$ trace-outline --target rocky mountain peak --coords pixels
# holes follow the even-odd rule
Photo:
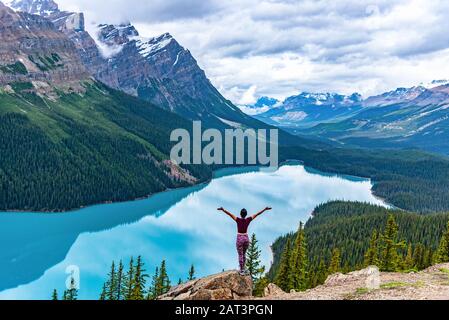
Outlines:
[[[14,87],[13,83],[22,83],[21,88],[26,87],[29,91],[43,86],[50,87],[77,86],[81,81],[90,79],[89,74],[81,62],[74,45],[63,33],[59,31],[51,21],[38,15],[29,14],[25,12],[16,12],[0,3],[0,47],[0,85]]]
[[[359,103],[362,101],[362,97],[359,93],[354,93],[348,96],[335,93],[314,93],[304,92],[300,94],[286,99],[285,104],[292,102],[296,104],[314,104],[320,106],[345,106],[350,105],[355,103]]]
[[[168,32],[162,35],[154,38],[146,39],[142,38],[136,39],[137,43],[136,44],[141,55],[146,58],[154,54],[155,54],[164,49],[170,44],[174,44],[180,49],[184,50]]]
[[[135,27],[129,23],[116,25],[110,24],[101,24],[97,27],[99,28],[98,35],[99,40],[105,44],[110,46],[113,45],[122,45],[131,41],[131,39],[139,36],[139,34]]]
[[[59,8],[57,4],[52,0],[10,0],[5,2],[6,5],[17,11],[25,12],[30,14],[34,14],[44,16],[49,16],[57,12],[59,12]]]

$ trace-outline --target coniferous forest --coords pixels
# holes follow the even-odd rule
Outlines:
[[[53,211],[62,211],[92,204],[110,201],[123,201],[142,197],[171,188],[189,185],[185,182],[170,178],[168,174],[169,169],[160,164],[168,159],[171,147],[170,138],[171,131],[176,128],[189,128],[191,123],[175,115],[147,103],[95,83],[86,85],[86,93],[82,96],[75,94],[61,94],[60,100],[54,104],[33,94],[0,95],[1,108],[0,115],[0,210]],[[201,181],[211,178],[211,169],[204,166],[185,166],[189,173]]]
[[[62,211],[101,202],[130,200],[170,188],[187,185],[182,181],[167,178],[167,169],[157,164],[168,158],[172,145],[169,138],[171,131],[176,128],[185,128],[191,131],[191,122],[146,102],[134,98],[96,83],[85,83],[86,91],[84,95],[61,93],[57,103],[27,92],[0,95],[1,108],[0,115],[0,210],[53,211]],[[374,183],[373,192],[399,208],[418,212],[428,212],[449,211],[449,159],[416,151],[395,151],[337,148],[323,143],[291,136],[281,131],[280,160],[297,159],[312,167],[322,171],[371,178]],[[201,165],[184,166],[199,182],[210,179],[215,168]]]
[[[368,204],[337,201],[318,206],[313,213],[313,217],[304,225],[300,225],[298,232],[281,237],[273,244],[274,262],[267,276],[269,280],[274,282],[288,292],[292,289],[301,290],[314,287],[325,282],[328,275],[340,272],[349,272],[373,265],[378,266],[381,271],[419,271],[437,263],[449,262],[449,214],[436,214],[422,215],[398,210],[394,210]]]

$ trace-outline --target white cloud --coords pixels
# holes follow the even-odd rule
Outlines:
[[[255,96],[257,88],[258,87],[254,85],[244,92],[239,102],[239,104],[254,104],[257,100],[256,96]]]
[[[134,0],[131,5],[126,0],[112,0],[106,5],[101,0],[59,0],[63,7],[73,10],[83,10],[90,21],[103,22],[130,20],[135,23],[143,36],[154,36],[166,32],[172,33],[179,42],[190,50],[216,86],[228,98],[237,103],[252,100],[263,95],[272,96],[279,99],[304,91],[330,91],[348,94],[357,91],[365,95],[375,94],[401,86],[412,86],[418,83],[449,77],[449,2],[438,0],[340,0],[244,0],[214,1],[196,0],[191,1],[171,0]],[[248,92],[248,87],[257,89]]]

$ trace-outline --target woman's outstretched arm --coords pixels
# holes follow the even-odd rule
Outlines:
[[[223,208],[223,207],[219,208],[218,207],[218,211],[222,211],[223,212],[227,215],[232,219],[235,221],[237,220],[236,216],[231,213]]]
[[[271,207],[267,207],[258,213],[252,216],[253,221],[254,220],[265,212],[268,211],[272,210],[272,208]]]

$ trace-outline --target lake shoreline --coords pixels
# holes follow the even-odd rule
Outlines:
[[[176,188],[168,188],[162,191],[136,198],[120,201],[105,201],[68,209],[62,210],[44,210],[40,211],[28,210],[22,210],[18,209],[14,210],[1,210],[0,215],[5,213],[22,214],[42,214],[53,215],[70,214],[87,208],[110,204],[117,204],[129,202],[146,200],[156,195],[176,190],[182,190],[197,186],[208,185],[215,179],[235,175],[235,172],[216,177],[216,174],[220,172],[224,172],[228,170],[247,169],[262,169],[262,166],[242,166],[240,167],[226,167],[213,171],[211,178],[205,181],[187,186]],[[333,173],[323,172],[314,168],[305,166],[303,160],[289,159],[282,162],[279,166],[280,167],[288,165],[299,165],[311,169],[315,173],[329,175],[342,178],[352,178],[369,181],[374,185],[371,179],[369,178]],[[372,194],[388,205],[393,206],[375,194],[372,189]]]

